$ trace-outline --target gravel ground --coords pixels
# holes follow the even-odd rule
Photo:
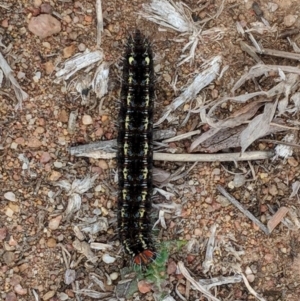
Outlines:
[[[300,45],[300,6],[297,0],[281,0],[253,5],[252,1],[228,0],[219,16],[202,24],[205,29],[220,27],[225,31],[216,41],[205,37],[198,43],[194,62],[177,65],[188,37],[171,30],[158,30],[158,25],[136,15],[148,1],[102,1],[104,29],[100,46],[110,67],[108,92],[101,101],[91,91],[85,104],[74,86],[91,76],[91,71],[79,72],[69,80],[55,83],[56,73],[65,60],[87,49],[97,51],[95,1],[43,0],[21,1],[6,0],[0,3],[0,34],[2,38],[1,51],[21,87],[30,97],[17,109],[18,102],[9,80],[3,80],[0,96],[0,156],[2,160],[0,167],[0,300],[117,300],[117,295],[126,300],[154,300],[169,295],[176,300],[207,300],[176,265],[181,261],[195,280],[243,273],[261,300],[299,300],[300,288],[300,238],[298,234],[300,210],[299,195],[290,196],[300,177],[299,166],[299,145],[286,159],[280,158],[259,161],[198,163],[189,172],[170,181],[162,188],[172,194],[170,201],[161,195],[154,197],[153,219],[157,220],[159,204],[169,204],[164,210],[164,217],[154,230],[160,255],[156,266],[150,268],[148,273],[125,269],[131,266],[118,240],[116,227],[117,185],[115,181],[116,161],[71,156],[67,150],[71,146],[116,138],[121,69],[124,44],[129,33],[138,28],[151,39],[155,55],[156,87],[155,120],[159,119],[163,110],[186,86],[205,60],[220,54],[222,58],[222,66],[230,66],[223,76],[207,86],[200,95],[211,101],[228,94],[241,75],[256,64],[255,60],[241,49],[240,41],[252,42],[237,32],[236,22],[249,26],[260,19],[260,6],[264,17],[275,30],[261,34],[252,33],[265,48],[293,52],[287,36]],[[275,211],[284,206],[290,210],[285,221],[267,235],[217,191],[217,185],[221,185],[260,221],[266,225]],[[200,122],[200,114],[192,114],[184,126],[179,126],[186,116],[187,106],[180,106],[175,113],[176,121],[160,123],[159,129],[176,129],[179,135],[195,130],[207,131],[209,126]],[[238,283],[221,285],[209,291],[220,300],[257,300],[242,281]],[[191,8],[194,22],[215,15],[222,1],[204,1],[184,0],[185,4]],[[158,161],[153,164],[168,176],[178,170],[185,171],[193,164],[187,163]],[[208,271],[203,265],[208,241],[213,225],[217,225],[213,258]],[[285,113],[281,116],[284,121],[293,120],[290,132],[294,133],[294,145],[299,142],[299,111],[292,114]],[[272,56],[259,56],[265,64],[296,66],[298,61]],[[187,153],[193,139],[186,139],[168,144],[169,149],[177,153]],[[248,150],[274,151],[276,143],[258,139]],[[43,15],[52,16],[56,21],[44,30],[41,25],[32,24],[34,18]],[[230,102],[216,113],[221,120],[240,105]],[[257,90],[257,82],[250,81],[239,89],[239,94]],[[262,90],[269,90],[277,76],[273,75],[258,84]],[[280,141],[285,133],[274,134],[266,138]],[[243,175],[245,180],[240,186],[235,184],[236,175]],[[69,115],[76,114],[74,126],[70,130]],[[55,30],[46,37],[40,37],[33,31],[41,29],[40,35],[46,34],[51,29]],[[241,148],[229,148],[226,152],[238,152]],[[178,76],[175,92],[171,83]],[[82,204],[76,209],[70,208],[70,204]],[[285,38],[280,38],[280,33],[288,33]],[[298,28],[293,34],[286,32]]]

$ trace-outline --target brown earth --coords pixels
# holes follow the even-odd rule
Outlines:
[[[104,28],[101,45],[107,62],[111,63],[108,95],[104,98],[100,114],[98,108],[99,100],[91,93],[91,104],[84,107],[74,87],[54,83],[56,67],[68,57],[85,49],[96,50],[96,28],[95,1],[80,1],[54,0],[48,2],[62,26],[58,34],[42,39],[32,34],[28,29],[29,20],[40,13],[42,1],[8,0],[0,4],[0,32],[4,46],[11,45],[11,50],[4,55],[20,85],[30,95],[21,110],[15,110],[17,101],[10,85],[4,81],[0,95],[1,102],[0,111],[0,199],[0,300],[95,300],[77,291],[85,289],[108,294],[94,296],[99,300],[116,300],[115,286],[121,281],[121,270],[130,264],[118,241],[116,228],[117,186],[114,180],[116,161],[72,157],[68,152],[69,146],[116,138],[121,59],[126,39],[131,31],[138,28],[151,39],[155,55],[156,85],[155,121],[160,117],[160,113],[176,96],[168,81],[178,75],[177,88],[182,90],[204,61],[220,53],[223,59],[222,66],[229,65],[229,69],[221,79],[204,89],[208,101],[230,93],[231,88],[244,72],[257,63],[240,48],[239,41],[251,42],[236,31],[236,20],[248,23],[258,21],[250,1],[227,1],[220,16],[204,25],[204,29],[220,26],[226,30],[224,36],[218,41],[203,40],[197,45],[195,63],[175,67],[188,38],[183,35],[184,42],[174,42],[179,34],[173,30],[159,31],[157,25],[136,15],[148,1],[102,1]],[[164,203],[177,204],[179,209],[165,214],[166,230],[158,224],[157,245],[160,250],[163,241],[173,241],[173,245],[167,247],[167,263],[160,273],[155,287],[148,284],[149,276],[140,276],[139,291],[124,300],[154,300],[154,296],[162,296],[159,291],[169,292],[175,300],[181,300],[178,291],[187,300],[206,300],[176,269],[176,264],[182,260],[195,280],[233,275],[238,266],[242,272],[249,271],[248,278],[253,289],[268,301],[282,300],[297,301],[300,294],[300,238],[297,230],[292,230],[281,224],[268,236],[218,193],[215,186],[222,185],[254,215],[266,225],[271,215],[268,205],[275,211],[284,206],[294,211],[296,221],[300,214],[299,197],[290,198],[293,183],[299,179],[299,152],[295,149],[294,155],[286,160],[280,159],[251,162],[254,173],[250,172],[250,162],[199,163],[183,178],[171,183],[166,189],[175,194],[170,202],[161,197],[153,199],[155,204]],[[300,28],[300,6],[298,1],[273,0],[279,7],[272,13],[262,1],[260,6],[271,26],[277,25],[277,31],[254,37],[266,48],[293,52],[286,38],[279,38],[278,34],[292,28]],[[58,180],[72,181],[95,173],[99,174],[92,188],[82,195],[82,203],[79,211],[67,219],[64,214],[69,198],[66,191],[54,185]],[[99,220],[107,222],[107,226],[95,234],[84,233],[81,241],[87,243],[98,242],[111,244],[112,249],[104,251],[92,250],[93,256],[87,259],[74,242],[80,240],[75,230]],[[221,300],[256,300],[241,282],[219,286],[210,292]],[[197,21],[215,14],[222,1],[197,1],[187,0],[183,2],[194,10],[193,17]],[[206,245],[212,224],[218,224],[213,265],[208,273],[204,273],[202,266],[205,256]],[[198,114],[192,114],[186,126],[182,127],[164,122],[159,128],[164,129],[177,127],[178,134],[201,128]],[[282,58],[262,56],[263,63],[296,66],[298,62]],[[172,173],[184,164],[177,162],[154,162],[155,166]],[[230,186],[235,173],[247,172],[245,184],[238,188]],[[258,140],[249,150],[273,150],[276,144]],[[69,113],[78,110],[75,133],[67,131]],[[180,142],[171,143],[170,147],[185,153],[191,143],[190,138]],[[253,91],[255,85],[249,81],[238,93]],[[284,18],[290,15],[298,17],[290,28]],[[176,112],[181,122],[186,115],[181,106]],[[103,254],[117,259],[112,263],[104,263]],[[262,83],[260,88],[268,90],[272,78]],[[299,112],[293,116],[286,114],[282,118],[299,120]],[[230,106],[219,112],[220,117],[227,116]],[[186,244],[177,249],[173,246],[182,239]],[[300,44],[298,32],[292,39]],[[12,192],[15,197],[8,199],[6,192]],[[27,158],[28,164],[20,159],[20,154]],[[95,280],[95,276],[103,285],[102,289]],[[275,136],[270,137],[278,141],[282,136]],[[155,221],[159,212],[154,210]]]

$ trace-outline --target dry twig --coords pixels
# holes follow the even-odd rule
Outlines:
[[[217,188],[220,193],[224,196],[236,207],[244,214],[250,219],[257,225],[258,225],[261,230],[266,234],[269,235],[270,233],[267,227],[258,220],[251,212],[246,209],[231,195],[220,185],[217,185]]]

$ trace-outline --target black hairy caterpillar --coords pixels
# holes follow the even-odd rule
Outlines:
[[[152,137],[153,133],[153,103],[154,91],[153,82],[154,76],[152,52],[150,42],[138,31],[128,39],[123,66],[123,79],[121,93],[121,102],[119,116],[118,151],[118,174],[119,184],[118,207],[118,220],[119,238],[126,252],[133,257],[133,262],[138,265],[147,265],[156,258],[153,243],[151,237],[151,225],[150,216],[152,189],[152,174],[153,152]]]

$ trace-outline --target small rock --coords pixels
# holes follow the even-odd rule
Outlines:
[[[293,167],[297,167],[299,163],[298,162],[294,157],[289,157],[287,160],[289,165]]]
[[[35,137],[31,137],[27,142],[27,146],[31,148],[37,148],[41,147],[42,143]]]
[[[82,52],[86,50],[86,45],[82,43],[81,42],[78,46],[78,50]]]
[[[49,175],[49,180],[52,181],[57,181],[62,175],[60,172],[56,171],[52,171],[50,177]]]
[[[47,242],[47,246],[50,248],[52,248],[56,247],[57,243],[55,239],[51,237],[50,237]]]
[[[19,212],[20,208],[18,204],[14,202],[9,202],[8,207],[15,213]]]
[[[118,279],[119,275],[117,272],[114,272],[110,274],[110,279],[113,281],[117,279]]]
[[[14,291],[19,295],[26,295],[27,293],[27,289],[25,289],[19,284],[18,284],[14,286]]]
[[[24,145],[25,141],[26,140],[22,137],[19,137],[15,139],[15,143],[22,145]]]
[[[248,275],[253,274],[253,273],[250,267],[248,265],[245,270],[245,274]]]
[[[49,75],[50,74],[54,71],[54,66],[52,61],[49,61],[45,63],[44,66],[46,73],[47,74]]]
[[[55,291],[49,291],[41,298],[45,301],[48,300],[54,296],[55,295]]]
[[[40,162],[45,164],[46,163],[47,163],[52,159],[50,154],[47,152],[43,152],[40,158]]]
[[[68,58],[72,56],[75,51],[75,45],[70,45],[72,46],[65,47],[63,50],[63,56],[64,58]]]
[[[138,288],[140,292],[144,294],[150,292],[151,290],[152,285],[146,281],[144,280],[142,280],[138,282]]]
[[[275,184],[272,184],[270,188],[268,189],[270,194],[274,196],[276,196],[278,194],[278,190]]]
[[[18,146],[18,144],[14,142],[12,142],[10,148],[16,150]]]
[[[89,115],[84,115],[82,118],[82,122],[84,125],[88,125],[93,124],[93,121],[91,116]]]
[[[42,14],[36,17],[32,17],[29,22],[28,27],[29,31],[41,38],[45,38],[60,32],[61,30],[61,24],[57,19],[50,15],[46,14]]]
[[[1,21],[1,25],[3,28],[7,28],[9,25],[9,19],[7,18]]]
[[[296,22],[297,18],[297,16],[295,15],[288,15],[284,17],[284,24],[286,27],[290,27]]]
[[[10,292],[8,293],[7,294],[5,300],[6,301],[18,301],[16,294],[14,292]]]
[[[108,264],[115,262],[116,258],[113,257],[108,254],[104,254],[102,257],[103,262],[104,262]]]
[[[68,114],[66,110],[61,110],[58,115],[58,120],[64,123],[67,123],[69,119],[69,118]]]
[[[14,212],[13,213],[13,209],[12,211],[9,207],[7,207],[5,213],[6,216],[11,217],[12,217]]]
[[[55,161],[54,164],[55,167],[58,168],[62,168],[63,166],[63,164],[61,162],[57,161]]]
[[[11,246],[17,246],[18,243],[17,242],[13,237],[11,234],[8,244]]]
[[[175,274],[176,270],[177,270],[177,266],[176,262],[172,260],[172,261],[169,262],[167,266],[167,273],[168,275]]]
[[[34,7],[38,8],[39,7],[41,6],[42,2],[42,0],[34,0],[33,3]]]
[[[60,215],[54,218],[49,221],[49,229],[54,230],[58,229],[60,223],[62,219],[62,215]]]
[[[256,277],[252,274],[250,274],[246,276],[247,280],[251,283],[254,282],[255,278]]]
[[[53,9],[52,8],[50,4],[48,3],[43,3],[40,7],[41,13],[48,14],[52,14]]]
[[[50,50],[51,48],[51,44],[48,42],[44,41],[43,43],[42,41],[42,46],[45,48]]]
[[[98,166],[104,170],[107,170],[109,167],[106,160],[101,159],[100,161],[99,159]]]
[[[16,200],[15,194],[12,192],[6,192],[4,195],[4,197],[5,199],[10,201],[15,202]]]
[[[2,241],[6,238],[7,234],[7,228],[5,227],[1,228],[0,229],[0,241]]]
[[[5,252],[2,257],[4,262],[5,262],[6,265],[11,266],[9,265],[14,264],[15,260],[15,256],[13,252]]]

